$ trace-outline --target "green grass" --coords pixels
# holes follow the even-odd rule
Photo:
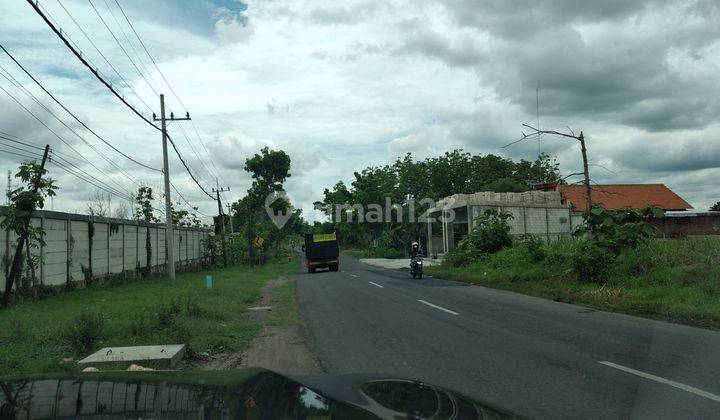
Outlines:
[[[720,329],[720,238],[711,237],[689,238],[665,240],[657,239],[638,249],[628,251],[613,260],[604,284],[582,281],[573,270],[571,263],[573,242],[569,240],[556,242],[542,246],[540,255],[531,253],[526,246],[517,245],[464,267],[452,267],[446,264],[426,268],[427,274],[449,279],[475,283],[490,287],[518,292],[539,297],[601,309],[715,329]]]
[[[214,352],[244,349],[259,332],[260,325],[247,323],[244,316],[247,307],[260,298],[263,286],[271,279],[294,274],[297,268],[295,262],[273,260],[260,267],[237,267],[179,274],[175,281],[162,278],[130,280],[105,286],[96,286],[51,297],[35,303],[21,303],[0,312],[0,375],[20,374],[75,370],[75,362],[63,362],[64,358],[80,359],[88,354],[73,346],[67,336],[77,317],[87,313],[101,313],[104,320],[102,338],[92,346],[95,350],[107,346],[162,344],[188,342],[190,355],[205,351]],[[205,275],[212,273],[214,278],[213,289],[205,289]]]
[[[273,295],[274,299],[277,299],[275,308],[272,313],[271,320],[271,325],[295,325],[298,321],[298,312],[297,303],[295,296],[296,284],[293,277],[286,282],[273,290]]]

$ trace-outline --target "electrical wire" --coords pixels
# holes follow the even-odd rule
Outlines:
[[[158,97],[158,93],[150,83],[134,61],[122,45],[117,37],[106,22],[91,0],[87,0],[90,5],[100,19],[103,24],[108,31],[111,35],[130,62],[136,70],[153,92]]]
[[[80,156],[89,164],[95,169],[99,172],[104,174],[110,180],[118,185],[122,188],[125,188],[118,184],[103,171],[98,168],[90,161],[83,155],[79,152],[62,137],[53,130],[43,121],[38,117],[11,94],[4,88],[0,85],[0,90],[4,91],[10,97],[27,112],[32,116],[57,138],[63,142],[63,143]]]
[[[160,169],[154,168],[142,163],[121,151],[94,131],[81,120],[50,92],[46,89],[44,85],[37,80],[22,64],[18,62],[14,56],[0,43],[0,47],[22,71],[56,103],[88,131],[116,152],[134,163],[147,169],[160,172]]]
[[[182,108],[187,112],[187,108],[179,96],[175,91],[157,64],[157,63],[136,30],[134,26],[125,12],[118,0],[114,0],[117,6],[120,11],[145,52],[169,89]],[[198,130],[193,120],[190,120],[196,134],[199,142],[205,151],[211,164],[215,170],[214,177],[222,179],[225,184],[230,185],[222,176],[216,166],[203,142]]]
[[[145,122],[157,130],[162,132],[162,129],[156,125],[141,113],[107,82],[97,70],[90,65],[90,64],[75,47],[73,47],[57,26],[53,24],[42,10],[31,0],[25,0],[45,22],[56,35],[66,46],[96,78],[112,92],[120,101]],[[201,185],[191,171],[166,129],[166,135],[172,146],[188,173],[195,183],[208,197],[213,198],[211,194]]]
[[[0,75],[2,76],[29,97],[65,127],[105,160],[121,172],[134,184],[138,184],[139,182],[122,168],[98,150],[83,137],[61,119],[38,99],[8,72],[0,64],[0,70],[4,71]],[[109,179],[121,188],[125,188],[113,180],[104,172],[98,169],[98,171],[104,174]],[[3,73],[6,73],[11,77],[9,78]],[[76,153],[80,154],[77,150],[73,149]],[[86,157],[85,159],[90,163],[90,162]]]
[[[92,39],[86,32],[60,0],[57,0],[58,3],[75,25],[89,42],[98,54],[102,57],[105,62],[115,73],[135,97],[148,109],[149,113],[152,113],[152,109],[139,95],[115,67],[100,50]],[[48,14],[46,9],[45,11],[48,17],[54,22],[57,27],[60,25]],[[80,49],[75,42],[72,41],[68,38],[74,45],[76,49]]]
[[[14,155],[30,159],[37,159],[42,157],[42,155],[34,156],[28,156],[28,155],[15,152],[6,150],[0,149],[0,153],[4,153],[12,155]]]

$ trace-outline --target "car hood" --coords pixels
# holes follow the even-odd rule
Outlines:
[[[101,416],[112,418],[140,417],[145,418],[248,418],[254,419],[307,418],[465,419],[518,418],[510,413],[440,387],[417,381],[377,375],[333,375],[290,377],[262,369],[245,369],[225,372],[106,372],[35,376],[0,379],[0,418],[76,418]]]

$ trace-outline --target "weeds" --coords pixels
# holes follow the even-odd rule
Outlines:
[[[105,318],[99,311],[86,311],[72,319],[71,323],[66,329],[64,336],[70,347],[74,350],[76,354],[83,354],[94,350],[97,344],[104,338],[105,330]]]

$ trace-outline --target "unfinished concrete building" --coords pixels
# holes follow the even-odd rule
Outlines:
[[[509,220],[512,235],[521,235],[530,234],[549,239],[554,239],[571,234],[575,227],[582,223],[582,216],[573,213],[570,205],[562,204],[561,192],[551,191],[529,191],[520,193],[508,193],[480,192],[472,194],[456,194],[440,200],[428,213],[427,229],[428,237],[427,249],[429,254],[449,252],[466,235],[472,227],[473,220],[488,208],[496,208],[514,216]]]

